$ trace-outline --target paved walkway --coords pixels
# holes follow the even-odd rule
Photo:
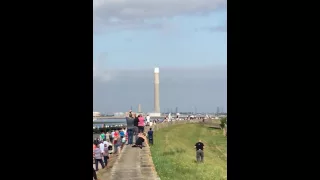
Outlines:
[[[137,147],[133,147],[130,145],[125,145],[121,152],[119,156],[113,158],[117,158],[116,162],[114,163],[112,169],[111,167],[111,172],[104,173],[100,176],[100,180],[161,180],[158,177],[153,164],[149,146],[144,147],[141,149]]]
[[[101,180],[109,179],[112,180],[159,180],[153,166],[152,160],[149,147],[145,147],[141,149],[136,147],[134,148],[129,145],[126,145],[123,149],[117,160],[111,170],[111,175],[107,174],[104,174],[101,178]]]

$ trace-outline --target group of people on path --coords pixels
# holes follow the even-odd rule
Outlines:
[[[95,161],[95,169],[93,169],[93,176],[95,180],[97,180],[96,171],[100,170],[98,164],[100,163],[102,168],[107,167],[108,161],[111,157],[111,155],[119,155],[122,149],[125,144],[130,145],[133,147],[138,147],[142,149],[144,143],[148,144],[148,142],[153,145],[153,133],[152,128],[149,129],[148,134],[144,133],[144,129],[145,125],[143,115],[139,115],[136,117],[132,118],[132,122],[127,123],[127,127],[120,130],[112,130],[111,133],[107,132],[106,133],[102,132],[99,138],[96,138],[93,143],[93,157]],[[133,143],[133,137],[135,137],[135,143]],[[148,141],[147,139],[148,136]]]
[[[140,141],[145,140],[146,138],[145,130],[144,129],[146,125],[145,123],[145,119],[140,113],[137,117],[135,113],[134,115],[130,109],[128,117],[126,117],[127,127],[128,143],[129,145],[133,145],[133,138],[134,136],[136,141],[135,145],[137,145],[132,147],[140,146]],[[153,132],[151,128],[150,129],[149,131],[152,131],[152,133],[148,134],[148,139],[153,141]],[[146,118],[146,122],[148,125],[152,125],[152,122],[150,122],[150,117],[148,114]],[[148,142],[146,141],[145,141],[146,143]],[[137,143],[138,140],[138,145]]]

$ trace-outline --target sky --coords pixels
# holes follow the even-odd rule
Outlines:
[[[227,111],[227,19],[226,0],[93,0],[93,67],[94,71],[93,78],[93,111],[107,113],[128,111],[132,107],[135,112],[140,103],[143,112],[152,112],[154,108],[153,95],[154,91],[153,80],[153,71],[156,66],[160,68],[160,107],[162,112],[168,109],[175,111],[177,106],[180,112],[192,111],[203,112],[216,112],[218,106]]]

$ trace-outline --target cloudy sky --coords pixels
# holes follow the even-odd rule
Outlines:
[[[93,0],[94,53],[93,58],[94,78],[93,87],[93,111],[112,112],[127,111],[132,106],[135,111],[140,103],[143,111],[153,112],[153,67],[160,67],[160,106],[162,111],[178,107],[178,111],[194,111],[196,106],[198,112],[215,112],[218,106],[226,112],[227,100],[227,29],[226,0]]]

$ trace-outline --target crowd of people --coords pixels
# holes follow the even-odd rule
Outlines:
[[[99,169],[99,162],[102,168],[106,168],[108,164],[108,160],[113,156],[118,156],[125,145],[130,145],[134,148],[137,147],[142,149],[145,145],[142,143],[149,144],[153,144],[153,131],[150,127],[148,131],[149,132],[145,133],[145,126],[147,125],[152,126],[152,121],[150,124],[150,117],[147,116],[146,119],[140,114],[138,116],[134,115],[130,112],[129,116],[127,120],[127,127],[119,130],[113,130],[110,132],[102,132],[99,137],[96,138],[93,142],[93,157],[95,164],[95,169],[93,169],[93,176],[95,180],[97,180],[96,171],[100,170]]]

